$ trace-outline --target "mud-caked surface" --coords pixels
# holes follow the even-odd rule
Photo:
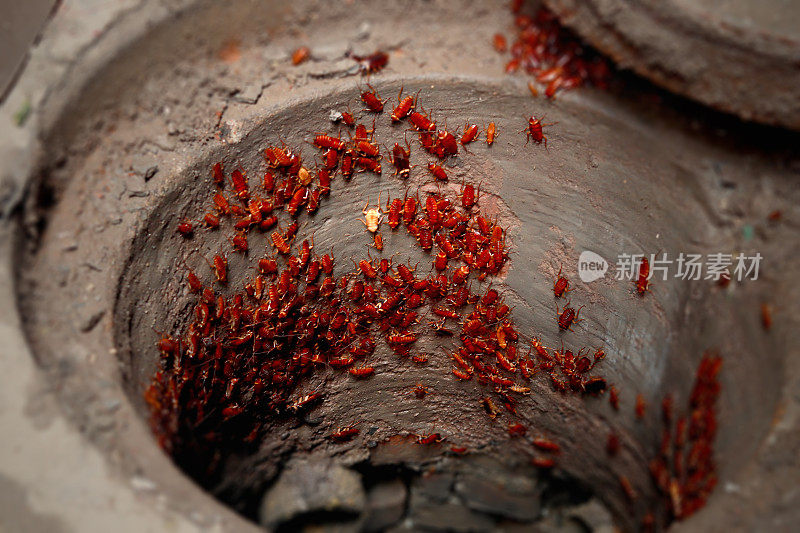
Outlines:
[[[209,174],[212,163],[242,164],[255,178],[263,168],[262,148],[281,141],[311,157],[313,133],[339,131],[329,119],[330,110],[351,108],[371,124],[357,96],[363,83],[346,51],[388,50],[390,66],[369,81],[391,104],[401,86],[452,129],[467,122],[498,125],[496,144],[476,143],[445,164],[452,180],[440,190],[455,196],[463,179],[481,185],[480,209],[509,227],[510,260],[494,286],[502,288],[520,332],[540,335],[547,346],[604,346],[607,355],[596,371],[620,390],[620,412],[613,411],[607,399],[558,394],[545,379],[535,379],[518,405],[519,418],[530,430],[526,439],[511,439],[506,430],[510,418],[489,419],[481,404],[481,387],[454,379],[441,340],[425,336],[418,347],[430,354],[428,366],[410,366],[381,345],[372,357],[377,375],[363,382],[331,370],[316,372],[297,392],[324,390],[325,400],[304,423],[277,423],[253,455],[225,457],[222,477],[206,487],[248,517],[275,528],[322,521],[375,530],[389,527],[478,530],[537,522],[543,527],[634,528],[658,498],[647,467],[660,442],[660,398],[671,392],[683,406],[704,350],[715,347],[724,357],[716,450],[720,482],[709,508],[692,520],[717,520],[746,498],[755,517],[766,515],[780,483],[762,481],[769,471],[795,464],[797,458],[772,452],[765,467],[764,446],[790,450],[798,441],[790,436],[765,438],[777,426],[794,427],[794,421],[774,415],[779,404],[788,417],[797,410],[779,398],[797,370],[790,362],[791,320],[797,319],[791,274],[796,272],[797,164],[772,132],[760,131],[759,149],[748,146],[755,132],[714,134],[683,119],[662,121],[658,110],[589,91],[565,94],[553,101],[532,99],[523,79],[502,76],[503,60],[490,49],[491,34],[511,27],[505,6],[416,2],[377,9],[357,3],[323,8],[315,3],[255,7],[244,1],[238,10],[201,9],[158,27],[99,75],[52,130],[48,157],[25,210],[19,241],[20,300],[27,333],[65,412],[123,473],[155,488],[173,506],[203,524],[222,514],[227,525],[245,526],[177,471],[150,436],[142,394],[158,365],[156,343],[163,333],[176,333],[188,322],[194,300],[184,282],[186,264],[211,281],[206,259],[230,247],[231,230],[199,231],[188,241],[174,232],[177,223],[186,216],[198,218],[208,207],[213,188]],[[334,250],[340,274],[366,255],[371,238],[360,221],[365,202],[434,190],[420,148],[412,144],[412,174],[407,182],[393,176],[387,161],[382,175],[358,174],[350,181],[334,180],[331,196],[314,217],[300,216],[299,239],[312,236],[318,253]],[[736,282],[724,289],[710,281],[653,280],[652,292],[638,298],[630,281],[607,278],[585,285],[576,276],[577,256],[588,249],[614,263],[619,253],[762,253],[760,280]],[[573,332],[559,331],[552,283],[560,267],[575,285],[569,300],[585,306]],[[384,229],[385,254],[429,268],[430,260],[405,231]],[[529,463],[530,438],[544,434],[562,445],[556,470],[540,474]],[[548,146],[527,143],[521,131],[529,114],[546,115]],[[391,126],[386,113],[376,119],[376,136],[384,143],[403,142],[405,126]],[[313,485],[293,483],[301,471],[350,496],[332,503]],[[334,428],[359,421],[362,433],[348,444],[332,444],[325,436]],[[249,259],[229,252],[232,287],[253,274]],[[294,68],[288,56],[300,43],[311,46],[312,59]],[[765,332],[759,315],[762,301],[775,309],[775,327]],[[413,436],[434,432],[446,437],[446,444],[420,447]],[[608,432],[619,434],[622,451],[611,460],[604,449]],[[304,491],[294,513],[281,503],[282,491]],[[640,497],[630,503],[619,486],[618,475],[627,476]],[[636,394],[642,393],[649,407],[643,422],[632,416]],[[166,49],[180,50],[180,60],[147,62]],[[268,235],[251,236],[254,257],[266,248]],[[431,390],[422,401],[409,392],[420,382]],[[463,458],[449,451],[451,444],[471,451]],[[774,210],[782,210],[781,221],[766,221]]]

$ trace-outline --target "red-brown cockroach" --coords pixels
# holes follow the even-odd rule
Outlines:
[[[620,485],[627,500],[632,503],[637,499],[637,493],[630,482],[626,476],[620,474],[619,479]]]
[[[379,251],[381,251],[384,249],[384,245],[382,235],[378,232],[377,232],[373,234],[373,244],[375,248]]]
[[[290,250],[290,246],[284,237],[280,232],[276,230],[271,234],[271,238],[273,246],[277,249],[280,254],[284,255],[288,254]]]
[[[495,139],[496,133],[496,126],[494,122],[490,122],[486,129],[486,142],[488,146],[492,145]]]
[[[433,176],[434,176],[436,180],[441,181],[448,181],[448,177],[446,172],[442,166],[436,164],[432,162],[428,164],[428,169]]]
[[[380,157],[380,150],[379,146],[370,142],[365,140],[361,140],[356,143],[356,150],[365,156],[371,158]]]
[[[366,259],[361,259],[357,265],[357,267],[365,277],[369,279],[373,279],[377,278],[377,272],[371,261],[367,261]]]
[[[471,379],[472,377],[472,372],[466,372],[454,367],[454,368],[451,369],[452,372],[458,379],[466,381]]]
[[[437,254],[434,261],[434,265],[435,269],[439,271],[443,271],[447,269],[448,258],[446,254],[442,251]]]
[[[354,60],[359,63],[359,70],[364,74],[370,74],[381,70],[388,64],[389,56],[385,52],[378,50],[366,56],[354,55],[349,56]]]
[[[407,96],[401,99],[400,97],[402,93],[402,87],[399,95],[398,93],[398,104],[392,112],[391,117],[392,122],[398,122],[407,117],[412,111],[416,105],[416,99],[411,96]]]
[[[241,201],[246,202],[249,200],[250,196],[248,182],[246,177],[241,169],[237,169],[232,172],[230,177],[234,190]]]
[[[295,414],[312,406],[316,403],[322,399],[321,393],[315,392],[303,396],[294,401],[290,403],[288,407],[290,411],[294,412]]]
[[[433,433],[428,435],[416,435],[416,442],[422,445],[437,444],[443,442],[445,439],[438,433]]]
[[[361,94],[361,99],[370,111],[378,113],[382,113],[384,108],[384,101],[380,99],[380,97],[376,91],[371,85],[367,84],[370,90],[371,91],[363,91]]]
[[[397,334],[395,335],[389,335],[387,338],[387,342],[391,344],[410,344],[416,341],[417,337],[412,334]]]
[[[346,442],[352,439],[359,434],[359,429],[355,427],[356,423],[351,425],[342,427],[336,429],[329,435],[329,439],[335,442]]]
[[[327,275],[332,275],[333,270],[334,261],[331,254],[325,254],[320,258],[320,262],[322,267],[323,272]]]
[[[442,130],[437,133],[437,144],[441,149],[441,154],[437,154],[441,159],[441,157],[454,155],[458,153],[458,143],[456,137],[451,133],[445,130]]]
[[[262,182],[262,188],[268,193],[273,193],[275,186],[275,175],[271,172],[267,171],[264,175]]]
[[[286,208],[288,213],[293,217],[297,216],[300,206],[306,203],[308,198],[308,189],[305,187],[299,187],[294,193],[291,199]]]
[[[619,395],[617,389],[612,385],[609,390],[609,403],[615,410],[619,410]]]
[[[217,254],[213,259],[213,268],[217,282],[221,284],[227,283],[227,268],[228,264],[226,258]]]
[[[467,447],[463,447],[451,446],[450,451],[455,454],[458,455],[463,455],[467,453],[468,449]]]
[[[427,363],[428,359],[428,358],[427,354],[417,354],[411,357],[412,361],[418,364],[423,364]]]
[[[223,215],[227,215],[230,211],[230,205],[227,199],[223,194],[218,192],[213,196],[213,202],[217,210]]]
[[[356,120],[352,113],[352,112],[349,111],[349,105],[348,107],[348,111],[345,111],[341,112],[342,118],[342,122],[349,127],[351,127],[355,126],[356,122]]]
[[[319,187],[315,187],[309,196],[306,206],[307,214],[312,215],[318,210],[322,191]]]
[[[470,143],[476,140],[479,130],[477,124],[465,124],[464,131],[459,142],[463,145]]]
[[[349,369],[349,373],[353,376],[357,378],[365,378],[371,376],[375,373],[375,368],[370,366],[364,366],[362,367],[354,367]]]
[[[415,111],[410,113],[408,117],[409,122],[419,131],[428,132],[436,130],[436,124],[423,114]]]
[[[639,393],[636,398],[635,411],[636,418],[643,419],[645,414],[646,406],[643,394]]]
[[[771,306],[763,301],[760,306],[761,316],[761,323],[764,330],[770,330],[773,322]]]
[[[177,226],[177,230],[180,235],[187,238],[192,236],[194,231],[193,222],[186,220],[181,222]]]
[[[474,185],[463,183],[460,196],[462,205],[463,208],[469,210],[476,204],[477,200]]]
[[[509,424],[508,428],[508,432],[510,436],[514,437],[515,436],[524,436],[527,431],[526,427],[520,423],[512,423],[514,424]]]
[[[366,157],[357,157],[355,160],[356,165],[360,168],[366,171],[372,172],[376,174],[381,174],[382,168],[380,160],[376,160]]]
[[[324,134],[316,134],[312,143],[319,148],[324,149],[332,149],[336,151],[341,151],[345,149],[347,145],[341,138],[328,135]]]
[[[417,399],[423,399],[429,393],[429,388],[424,386],[420,383],[413,387],[411,391]]]
[[[579,314],[583,306],[579,307],[577,310],[569,306],[569,301],[567,303],[562,311],[558,311],[558,305],[557,308],[557,321],[560,329],[565,330],[571,330],[571,325],[580,321]]]
[[[532,115],[528,120],[528,126],[520,132],[526,132],[526,146],[530,140],[540,145],[543,141],[547,148],[547,136],[543,134],[543,127],[554,124],[545,124],[541,122],[541,119],[537,119]]]
[[[340,169],[343,176],[348,179],[352,176],[353,172],[353,157],[351,153],[347,152],[342,156],[341,165]]]
[[[190,292],[194,293],[198,293],[202,290],[203,286],[201,282],[195,273],[191,270],[189,270],[186,275],[186,279],[189,286]]]
[[[455,285],[460,285],[464,283],[469,275],[470,269],[468,265],[463,265],[454,271],[452,276],[452,280]]]
[[[392,229],[396,229],[400,223],[401,214],[403,210],[404,205],[403,200],[399,198],[396,198],[390,202],[387,199],[387,222]]]
[[[219,187],[223,187],[225,182],[224,174],[221,162],[218,162],[213,165],[212,170],[212,178],[214,183]]]
[[[410,147],[405,149],[395,142],[392,152],[391,162],[395,169],[395,175],[403,179],[409,178],[410,172]]]
[[[496,51],[502,53],[506,51],[507,47],[507,42],[505,36],[497,32],[493,37],[493,45]]]
[[[637,280],[634,282],[637,293],[642,297],[649,289],[649,285],[650,265],[647,257],[642,257],[639,267],[639,270]]]
[[[247,233],[239,231],[235,234],[231,240],[231,243],[234,249],[243,253],[247,253],[248,249]]]
[[[407,225],[410,225],[414,220],[416,216],[417,208],[417,202],[415,197],[407,197],[404,202],[402,214],[403,218],[403,222]]]
[[[556,281],[554,283],[553,291],[556,298],[561,298],[565,293],[570,291],[569,284],[570,286],[569,280],[565,277],[561,275],[561,266],[560,268],[557,277]]]
[[[207,227],[214,229],[218,228],[220,224],[220,221],[218,216],[214,214],[209,212],[204,215],[204,221]]]
[[[556,464],[554,458],[546,458],[537,456],[531,459],[531,463],[534,467],[545,469],[549,469],[553,468]]]
[[[433,245],[433,239],[431,230],[428,228],[422,228],[419,232],[418,238],[419,242],[421,248],[427,252],[431,250]]]
[[[618,437],[613,433],[609,433],[606,445],[606,451],[609,456],[616,456],[619,451],[620,447],[620,442]]]
[[[339,160],[339,154],[337,150],[332,148],[327,150],[323,153],[323,161],[324,169],[328,171],[332,171],[338,166]]]
[[[263,258],[258,261],[258,268],[260,273],[264,275],[275,275],[278,269],[277,262],[273,259]]]
[[[291,59],[293,65],[296,66],[302,63],[310,58],[311,53],[309,48],[305,46],[301,46],[295,50],[292,54]]]

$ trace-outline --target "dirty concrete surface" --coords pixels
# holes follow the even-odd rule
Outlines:
[[[0,109],[6,125],[25,98],[32,98],[33,114],[25,125],[1,128],[3,213],[15,213],[3,221],[2,328],[0,495],[21,510],[2,526],[57,530],[258,530],[181,474],[158,448],[147,429],[141,391],[156,365],[156,330],[184,322],[189,308],[178,267],[183,259],[196,267],[225,237],[205,234],[188,245],[175,237],[171,223],[208,199],[207,168],[219,158],[257,166],[259,146],[280,139],[299,146],[314,132],[332,128],[327,113],[348,103],[356,109],[359,78],[345,51],[390,50],[390,67],[370,80],[386,98],[404,86],[453,123],[496,121],[501,132],[495,147],[480,146],[454,160],[452,173],[480,181],[502,215],[513,221],[511,266],[504,283],[517,306],[517,322],[558,342],[553,320],[551,280],[561,263],[575,277],[575,257],[585,248],[612,259],[620,251],[760,251],[764,257],[762,279],[721,291],[712,285],[664,282],[642,303],[613,279],[578,287],[574,294],[592,307],[571,341],[608,346],[601,372],[623,391],[623,411],[632,411],[634,391],[644,392],[653,406],[666,391],[687,388],[702,350],[715,345],[726,357],[718,445],[721,482],[705,511],[674,528],[689,531],[763,527],[786,531],[796,518],[798,382],[797,232],[800,163],[793,134],[735,122],[642,87],[652,100],[580,89],[551,101],[530,98],[524,79],[502,75],[503,59],[488,46],[494,31],[510,32],[512,18],[501,3],[409,2],[373,10],[358,2],[322,8],[319,3],[237,2],[233,4],[144,2],[100,10],[89,17],[57,12],[18,87]],[[398,431],[425,431],[432,425],[482,450],[487,459],[445,460],[405,446],[366,448],[362,440],[336,450],[322,443],[322,432],[302,427],[288,442],[265,442],[261,454],[232,469],[228,487],[245,491],[279,475],[278,453],[291,449],[297,460],[328,458],[343,466],[395,464],[400,456],[414,471],[383,505],[398,507],[395,528],[442,527],[441,519],[463,513],[464,529],[496,528],[497,503],[480,498],[486,479],[473,479],[470,460],[508,480],[509,443],[496,442],[472,390],[444,378],[446,371],[420,373],[378,353],[383,372],[356,389],[340,376],[322,376],[332,394],[324,413],[326,427],[348,421],[353,408],[376,428],[375,442]],[[624,471],[645,499],[653,492],[646,469],[647,448],[657,445],[656,419],[644,425],[610,412],[606,401],[563,399],[541,384],[524,407],[531,425],[559,436],[565,448],[564,472],[600,497],[582,504],[600,532],[613,515],[618,527],[635,528],[612,477]],[[422,173],[405,185],[385,173],[379,180],[363,175],[339,190],[314,220],[303,219],[302,234],[315,233],[317,245],[360,255],[368,238],[357,219],[365,199],[422,185]],[[523,116],[543,113],[559,124],[549,131],[549,148],[524,146]],[[599,445],[610,426],[623,435],[623,453],[611,471]],[[422,409],[401,391],[426,378],[436,391]],[[536,508],[504,498],[503,517],[528,520]],[[73,24],[104,29],[95,40],[79,43],[66,37]],[[761,329],[757,308],[764,299],[775,307],[776,325],[768,334]],[[580,528],[592,521],[568,515],[549,518],[553,529]],[[287,58],[300,43],[312,47],[312,60],[293,68]],[[349,514],[342,527],[369,528],[370,512],[353,522]],[[357,499],[365,509],[382,497],[370,489]],[[524,501],[538,491],[521,480],[515,490]],[[411,254],[403,234],[386,244]],[[784,213],[780,224],[768,224],[766,216],[778,208]],[[386,124],[377,124],[384,139],[400,139]]]

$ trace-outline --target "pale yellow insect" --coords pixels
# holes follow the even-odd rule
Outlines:
[[[377,233],[383,218],[383,214],[380,208],[380,196],[379,194],[378,207],[373,208],[369,208],[369,202],[367,202],[363,211],[364,219],[360,221],[365,224],[367,230],[373,233]]]

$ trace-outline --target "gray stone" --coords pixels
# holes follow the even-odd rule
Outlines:
[[[315,460],[301,460],[289,464],[278,480],[264,497],[260,510],[261,523],[272,528],[295,519],[301,519],[304,515],[324,513],[347,514],[358,515],[364,510],[366,499],[359,474],[329,461]]]
[[[598,500],[594,498],[585,503],[566,510],[565,514],[570,517],[581,522],[589,529],[595,533],[613,533],[615,529],[613,517],[608,509]]]
[[[489,517],[475,512],[457,503],[451,502],[439,503],[435,502],[421,494],[412,492],[409,517],[415,531],[422,529],[438,531],[465,532],[480,532],[490,530],[495,522]]]
[[[242,88],[237,90],[233,97],[234,102],[248,104],[256,104],[263,91],[263,86],[259,83],[251,83],[246,85]]]
[[[398,479],[390,482],[378,484],[371,488],[367,495],[367,509],[364,527],[365,531],[375,531],[384,530],[399,521],[404,514],[407,497],[407,488],[401,480]]]
[[[472,473],[461,475],[455,485],[455,492],[465,503],[471,509],[520,521],[532,521],[539,515],[541,506],[540,493],[535,481],[529,477],[508,475],[502,476],[489,472],[476,470]]]
[[[411,489],[413,494],[418,495],[430,500],[441,502],[447,501],[451,497],[454,480],[454,474],[450,472],[445,472],[429,471],[424,473],[419,477],[414,480]]]

